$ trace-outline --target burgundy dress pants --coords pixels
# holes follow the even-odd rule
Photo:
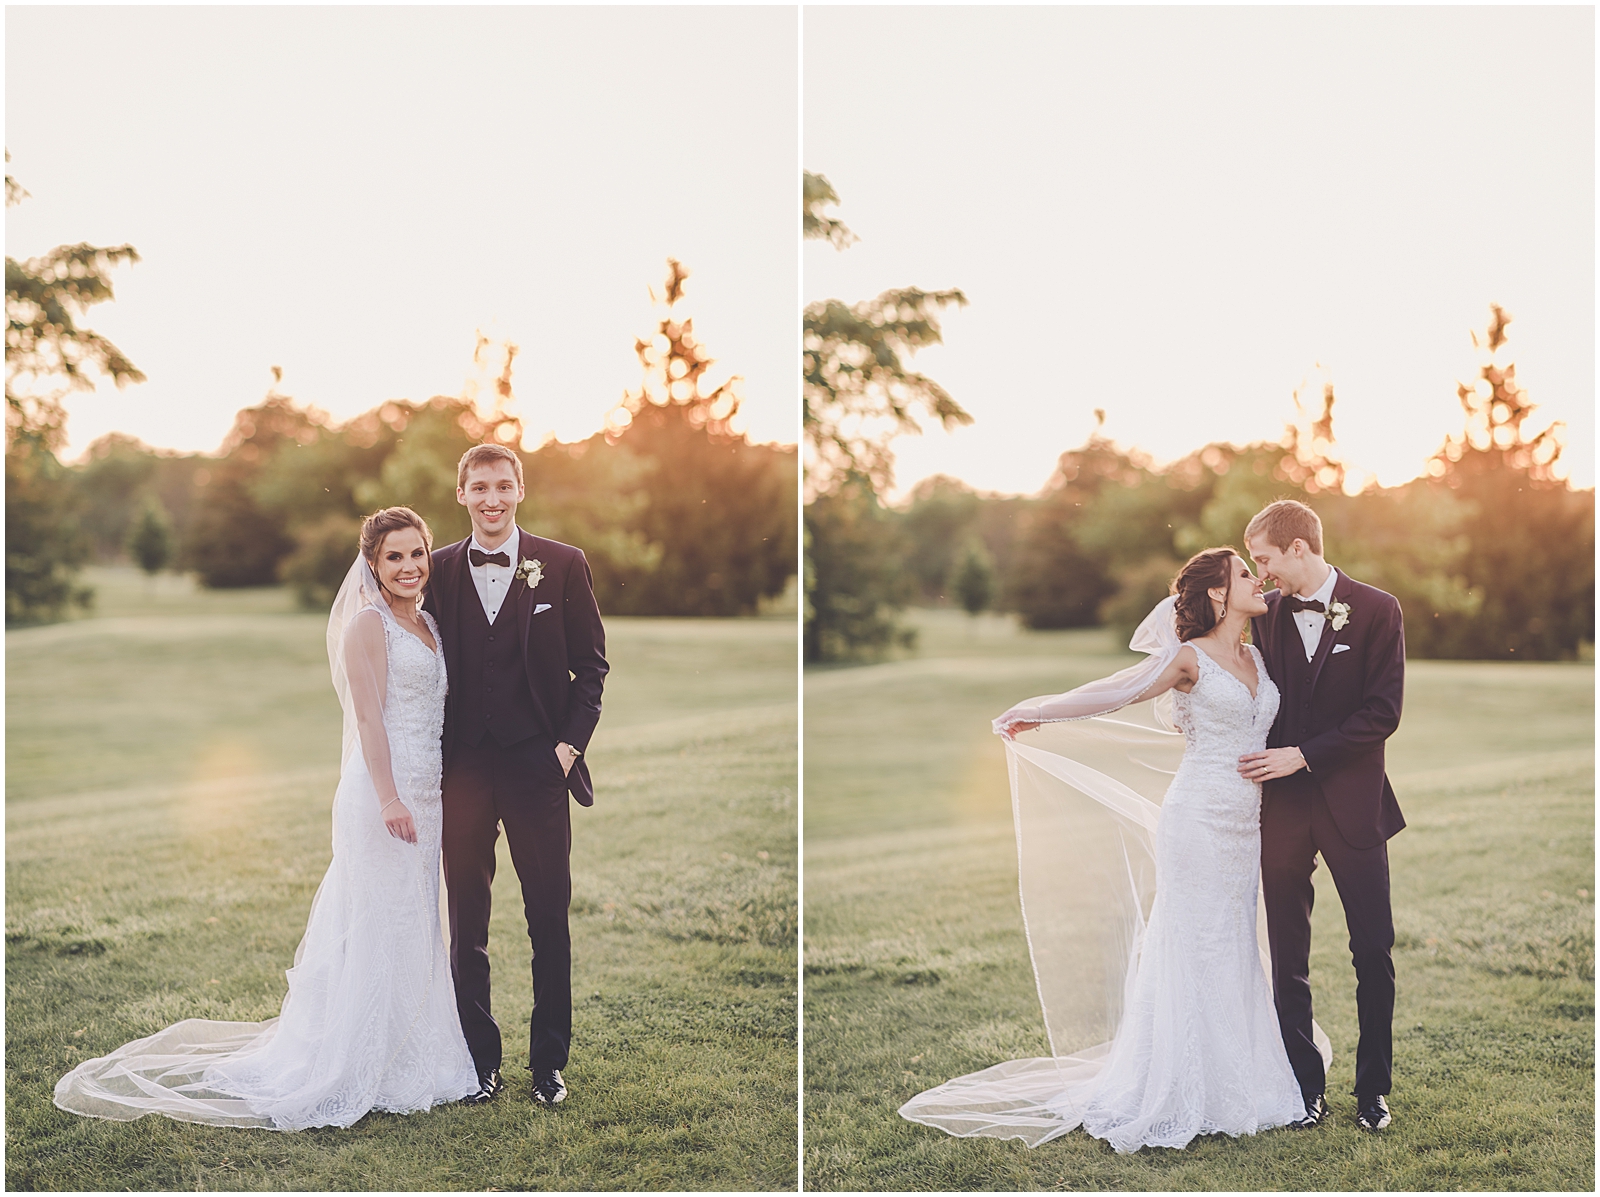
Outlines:
[[[1395,995],[1395,973],[1391,954],[1394,938],[1386,842],[1367,849],[1350,848],[1337,829],[1319,788],[1294,775],[1270,786],[1262,814],[1262,879],[1272,962],[1274,996],[1286,1050],[1304,1095],[1322,1095],[1326,1082],[1322,1059],[1312,1040],[1312,1008],[1309,968],[1314,856],[1320,852],[1331,873],[1345,911],[1351,954],[1356,973],[1359,1029],[1354,1092],[1366,1096],[1390,1093],[1392,1076],[1392,1024]]]
[[[487,946],[497,839],[503,826],[520,885],[532,954],[534,1005],[530,1026],[529,1068],[565,1068],[571,1035],[571,946],[568,916],[571,897],[570,862],[571,831],[566,780],[549,736],[537,736],[504,748],[487,736],[478,746],[453,745],[443,779],[443,857],[447,890],[451,964],[463,1032],[480,1076],[502,1064],[502,1033],[490,1010],[490,970]]]

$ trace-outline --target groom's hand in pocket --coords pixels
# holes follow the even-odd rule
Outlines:
[[[1272,748],[1239,757],[1238,772],[1248,780],[1258,783],[1287,776],[1307,767],[1306,762],[1298,747]]]
[[[569,774],[577,759],[580,754],[570,745],[562,741],[555,746],[555,754],[562,768],[564,776]]]

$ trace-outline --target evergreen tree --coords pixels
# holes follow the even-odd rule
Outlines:
[[[992,561],[980,542],[975,540],[966,547],[954,577],[953,590],[962,608],[974,618],[989,607],[995,595],[995,576]]]
[[[958,555],[976,536],[981,505],[979,497],[966,483],[937,474],[920,482],[912,491],[902,521],[902,529],[906,544],[908,568],[915,577],[920,600],[941,603],[947,598],[959,563]]]
[[[167,566],[172,559],[174,547],[171,523],[158,501],[152,498],[147,500],[130,533],[127,547],[136,564],[148,575],[153,576]]]

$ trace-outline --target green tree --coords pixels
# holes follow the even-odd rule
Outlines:
[[[278,565],[278,576],[292,588],[300,605],[309,610],[328,610],[359,550],[360,520],[341,513],[331,513],[297,531],[292,549]]]
[[[1511,315],[1494,304],[1484,337],[1472,339],[1484,356],[1477,381],[1457,385],[1466,423],[1461,435],[1450,437],[1427,467],[1432,489],[1449,491],[1466,507],[1458,526],[1464,541],[1458,568],[1468,587],[1482,594],[1481,606],[1451,612],[1441,633],[1441,649],[1451,655],[1496,659],[1555,659],[1571,656],[1594,637],[1594,491],[1570,489],[1560,475],[1565,429],[1559,422],[1540,428],[1532,416],[1537,407],[1517,381],[1515,364],[1502,361]]]
[[[127,547],[136,564],[148,575],[153,576],[167,566],[173,558],[174,545],[171,522],[157,500],[150,498],[144,505],[130,533]]]
[[[157,456],[136,439],[124,434],[112,433],[97,440],[89,446],[80,465],[74,471],[76,486],[96,554],[103,559],[116,559],[127,549],[135,518],[144,510],[143,496],[147,493],[156,472]]]
[[[1421,477],[1397,488],[1372,488],[1357,496],[1324,496],[1312,502],[1322,519],[1328,558],[1351,575],[1391,593],[1399,600],[1404,617],[1407,654],[1417,658],[1472,656],[1468,639],[1484,600],[1484,591],[1470,583],[1463,569],[1469,542],[1465,529],[1472,507],[1450,490]]]
[[[552,440],[524,458],[527,497],[519,512],[519,522],[542,535],[581,547],[591,565],[597,600],[603,612],[621,612],[637,605],[628,591],[657,568],[666,549],[642,531],[642,516],[650,498],[643,481],[656,468],[653,460],[626,452],[600,432],[582,441],[568,444]]]
[[[103,560],[119,559],[125,552],[132,523],[149,499],[157,502],[170,521],[175,544],[182,543],[193,508],[196,474],[207,469],[210,459],[203,455],[155,449],[126,434],[112,432],[91,443],[79,463],[70,469],[81,505],[84,527],[92,536],[94,553]]]
[[[958,288],[932,291],[904,287],[852,305],[832,299],[808,305],[803,314],[803,430],[810,457],[806,466],[807,538],[805,653],[809,659],[846,659],[870,655],[911,639],[895,627],[894,614],[914,593],[903,574],[880,568],[882,560],[902,558],[899,545],[873,561],[865,538],[898,530],[893,514],[883,510],[877,498],[893,483],[892,438],[922,429],[918,418],[931,418],[946,428],[971,423],[971,417],[938,382],[910,368],[909,359],[920,349],[943,342],[939,314],[950,305],[964,306],[968,300]],[[857,239],[827,208],[839,202],[836,191],[822,175],[804,173],[802,226],[804,238],[827,240],[841,250]],[[940,563],[921,560],[925,583]]]
[[[6,391],[8,432],[19,428],[35,433],[52,449],[59,448],[66,415],[60,401],[72,390],[93,390],[97,373],[109,377],[120,387],[146,378],[110,340],[76,323],[90,306],[115,298],[110,273],[116,265],[140,261],[133,246],[98,247],[82,243],[57,247],[45,255],[21,261],[6,257],[7,359]]]
[[[80,505],[68,474],[53,452],[23,431],[7,440],[5,463],[6,589],[6,625],[43,622],[60,618],[69,605],[91,606],[94,591],[76,584],[76,571],[89,556],[90,541],[83,528]]]
[[[603,609],[616,614],[732,615],[753,611],[760,598],[780,593],[793,573],[796,452],[783,446],[752,444],[729,424],[738,407],[737,378],[718,386],[708,382],[713,360],[678,310],[688,271],[670,262],[665,316],[650,340],[637,342],[646,385],[625,398],[608,430],[577,444],[550,443],[523,457],[528,495],[518,521],[539,533],[581,545],[590,559]],[[262,585],[284,580],[307,607],[325,607],[355,556],[359,517],[381,507],[403,503],[424,515],[440,545],[465,537],[471,524],[455,497],[458,460],[474,444],[519,445],[523,426],[510,412],[517,347],[509,344],[488,413],[469,396],[388,402],[341,425],[279,393],[280,371],[263,403],[240,412],[223,448],[198,471],[193,520],[183,541],[183,559],[210,586]]]
[[[803,518],[807,543],[805,588],[806,612],[802,649],[806,661],[870,659],[896,646],[909,647],[915,643],[915,632],[898,627],[895,616],[913,594],[910,576],[903,566],[903,551],[895,513],[883,507],[869,478],[851,473],[806,505]]]
[[[1037,629],[1093,626],[1099,623],[1101,604],[1118,590],[1114,567],[1119,554],[1129,550],[1114,533],[1122,527],[1139,528],[1141,520],[1111,522],[1095,519],[1097,505],[1118,488],[1139,489],[1149,481],[1145,463],[1116,448],[1108,439],[1095,435],[1082,448],[1065,453],[1040,499],[1029,507],[1004,596],[1007,607],[1020,613],[1027,626]]]
[[[490,441],[515,448],[524,434],[519,420],[497,407],[485,416],[469,398],[439,396],[422,403],[389,403],[379,409],[381,419],[393,435],[374,475],[360,476],[352,490],[357,513],[364,514],[384,506],[409,505],[427,520],[437,545],[449,544],[470,534],[470,517],[456,499],[459,459],[472,446]]]
[[[964,551],[953,581],[953,590],[962,608],[973,618],[990,607],[995,594],[996,582],[992,560],[979,540],[968,543]]]
[[[271,390],[260,405],[239,412],[215,462],[197,476],[196,512],[181,548],[180,561],[186,568],[193,569],[207,588],[229,588],[272,585],[278,580],[278,566],[294,547],[283,515],[263,503],[256,489],[273,457],[287,447],[314,445],[329,427],[325,416],[297,407],[291,398]],[[282,372],[274,367],[275,384]]]
[[[938,313],[950,305],[965,306],[968,300],[958,288],[934,291],[908,288],[885,291],[874,299],[848,304],[832,299],[808,305],[803,313],[803,429],[813,457],[807,468],[808,493],[820,493],[837,476],[851,472],[866,475],[881,494],[892,484],[893,456],[888,445],[896,435],[920,432],[919,415],[934,419],[945,428],[972,423],[972,418],[937,381],[908,367],[907,361],[920,349],[943,342]],[[823,214],[821,209],[838,198],[824,177],[806,172],[803,235],[809,239],[828,239],[840,250],[857,239],[840,222]]]
[[[918,414],[932,418],[945,428],[972,423],[972,418],[937,381],[908,367],[907,360],[920,349],[943,342],[938,312],[951,304],[963,306],[968,302],[960,290],[927,291],[909,288],[886,291],[873,299],[849,305],[833,299],[808,305],[804,311],[803,374],[803,428],[813,456],[814,491],[845,470],[863,473],[881,491],[893,484],[893,456],[889,445],[895,436],[921,432]]]
[[[912,491],[902,522],[907,555],[907,566],[916,579],[919,599],[929,602],[943,602],[947,596],[956,567],[958,553],[977,533],[980,505],[979,497],[973,489],[957,479],[936,475],[920,481]]]
[[[760,599],[780,594],[794,571],[797,453],[781,446],[754,444],[731,427],[740,405],[740,377],[714,382],[714,360],[689,319],[679,314],[689,273],[678,261],[669,258],[666,282],[658,301],[666,309],[653,335],[634,344],[645,377],[639,390],[626,394],[611,423],[613,446],[641,464],[632,474],[641,500],[628,526],[660,551],[648,565],[642,560],[622,577],[614,601],[617,612],[690,615],[731,615],[753,613]]]
[[[76,572],[89,555],[91,542],[82,525],[81,501],[57,455],[64,441],[64,397],[73,390],[92,389],[97,376],[110,377],[119,388],[145,377],[110,340],[77,323],[89,307],[114,298],[110,274],[117,265],[139,261],[133,246],[99,247],[84,243],[59,246],[42,256],[21,261],[6,257],[6,620],[8,624],[57,619],[71,602],[87,606],[93,592],[76,584]],[[20,202],[27,193],[6,173],[6,206]]]

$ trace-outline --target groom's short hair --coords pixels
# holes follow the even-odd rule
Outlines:
[[[465,452],[459,461],[458,470],[458,488],[464,488],[470,467],[486,465],[496,461],[507,461],[511,464],[518,486],[524,487],[523,465],[518,454],[506,446],[489,443],[474,446]]]
[[[1252,538],[1259,536],[1278,549],[1286,551],[1296,538],[1301,539],[1319,558],[1323,551],[1322,525],[1319,517],[1308,505],[1291,499],[1282,499],[1270,504],[1251,519],[1244,533],[1247,542]]]

